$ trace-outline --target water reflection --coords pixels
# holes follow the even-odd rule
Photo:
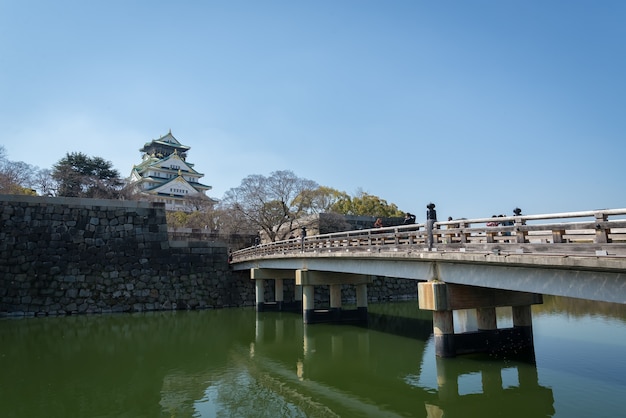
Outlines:
[[[536,366],[532,363],[488,361],[460,357],[453,359],[436,359],[437,379],[438,390],[436,399],[426,401],[425,406],[428,417],[486,417],[501,416],[505,410],[507,416],[532,417],[551,417],[554,413],[554,397],[551,389],[540,385]]]
[[[446,359],[435,359],[430,312],[421,312],[413,302],[370,305],[369,326],[318,324],[304,325],[299,314],[275,312],[256,313],[252,308],[122,315],[0,320],[0,417],[206,417],[225,416],[258,417],[416,416],[432,418],[502,416],[519,417],[574,416],[578,411],[594,412],[596,416],[609,416],[621,410],[622,393],[626,385],[624,355],[624,306],[608,311],[605,305],[600,319],[593,318],[597,311],[569,307],[546,297],[535,313],[537,363],[475,355]],[[589,340],[591,331],[599,338]],[[576,315],[576,322],[565,327]]]
[[[432,323],[428,320],[373,313],[369,329],[351,326],[316,324],[303,327],[301,356],[293,357],[293,368],[288,359],[285,363],[277,362],[273,352],[289,342],[284,340],[285,319],[262,315],[257,316],[257,329],[264,329],[263,335],[257,334],[254,351],[257,365],[265,364],[267,373],[280,375],[283,383],[289,384],[287,378],[295,369],[295,378],[291,379],[291,390],[303,396],[331,406],[333,411],[344,411],[351,416],[383,416],[403,415],[435,417],[461,417],[496,416],[504,410],[511,417],[545,417],[554,414],[552,390],[540,385],[536,365],[531,362],[495,360],[485,356],[469,356],[452,359],[435,359],[434,353],[427,349]],[[436,365],[436,390],[421,381],[421,365],[432,362]]]

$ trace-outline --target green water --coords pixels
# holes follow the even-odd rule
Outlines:
[[[0,417],[408,417],[623,417],[626,388],[626,306],[547,297],[543,305],[533,307],[535,362],[475,355],[446,359],[435,358],[429,313],[418,311],[416,301],[370,305],[369,327],[319,324],[303,326],[300,314],[266,312],[257,315],[253,308],[200,311],[0,320]],[[511,324],[510,313],[504,310],[498,316],[499,327]]]

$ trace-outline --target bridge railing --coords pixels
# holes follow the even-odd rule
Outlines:
[[[536,215],[526,215],[492,218],[460,219],[449,221],[436,222],[433,229],[433,248],[437,250],[450,251],[494,251],[531,252],[538,251],[545,252],[578,253],[587,251],[592,253],[609,248],[619,248],[619,252],[626,255],[626,209],[603,210]],[[425,224],[405,225],[307,236],[303,241],[298,238],[257,245],[234,252],[232,256],[233,262],[266,256],[275,256],[306,252],[363,251],[389,251],[404,249],[429,251],[427,244],[428,232]]]

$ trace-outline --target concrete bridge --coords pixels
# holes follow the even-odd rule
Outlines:
[[[611,209],[579,212],[456,220],[436,223],[431,228],[426,224],[419,224],[328,234],[263,244],[232,253],[232,269],[249,271],[257,286],[257,311],[265,308],[263,290],[264,280],[274,280],[277,306],[280,310],[283,299],[283,280],[296,280],[296,299],[301,297],[304,322],[309,323],[325,320],[367,319],[367,285],[376,276],[412,279],[418,282],[419,308],[433,311],[434,330],[437,355],[450,356],[466,352],[481,351],[498,345],[498,341],[514,340],[525,346],[532,345],[532,322],[530,306],[542,302],[542,295],[546,294],[626,304],[626,209]],[[468,309],[472,311],[478,328],[475,332],[454,333],[453,312]],[[357,307],[355,313],[341,309],[341,286],[347,284],[356,285]],[[511,306],[513,315],[513,329],[497,329],[495,307]],[[330,307],[324,310],[314,306],[314,286],[330,286]]]

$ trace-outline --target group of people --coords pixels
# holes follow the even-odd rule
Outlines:
[[[498,218],[502,218],[506,216],[502,214],[498,215],[492,215],[492,221],[486,223],[486,226],[490,227],[505,226],[510,226],[514,225],[514,222],[510,220],[502,221],[498,220]],[[517,208],[513,211],[515,216],[520,216],[521,214],[521,209]]]
[[[404,225],[415,224],[416,220],[416,215],[406,212],[405,215],[404,219],[402,223]],[[374,228],[381,228],[384,226],[383,223],[382,218],[377,218],[374,224]]]
[[[433,244],[433,231],[434,225],[437,221],[437,216],[434,203],[429,203],[427,206],[426,219],[427,241],[429,248],[431,248]],[[487,223],[487,227],[506,226],[513,226],[514,222],[510,220],[498,220],[501,216],[503,219],[506,215],[493,215],[494,220]],[[414,224],[416,221],[416,216],[408,212],[407,211],[402,225]],[[377,218],[374,224],[375,229],[383,227],[383,223],[381,218]],[[514,216],[521,216],[521,209],[517,208],[513,209]],[[449,224],[447,228],[459,228],[460,224]],[[512,235],[508,231],[503,233],[503,235]],[[453,221],[453,217],[448,217],[447,221]]]

